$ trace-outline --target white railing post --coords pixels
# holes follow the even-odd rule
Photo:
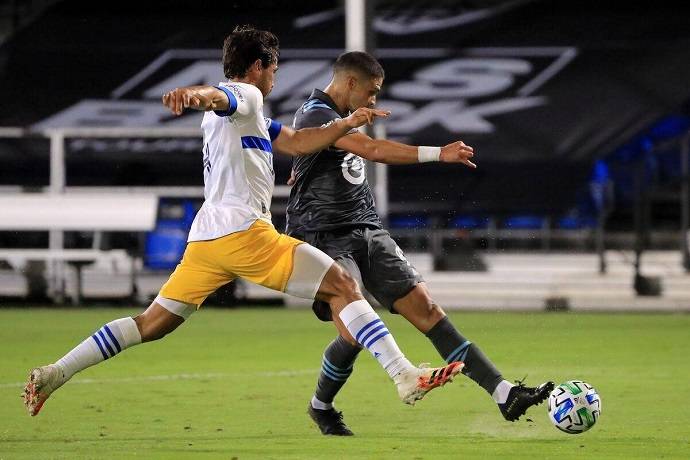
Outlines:
[[[65,151],[65,136],[63,131],[59,129],[53,129],[46,132],[50,139],[50,192],[54,194],[63,193],[65,188],[66,180]]]
[[[65,147],[65,136],[62,130],[57,129],[46,132],[50,139],[50,185],[49,189],[51,194],[60,194],[64,193],[66,182]],[[49,262],[51,268],[48,286],[50,292],[50,296],[59,304],[64,303],[65,275],[65,266],[64,261],[58,259],[54,259]],[[61,230],[49,230],[49,247],[51,251],[60,251],[64,249],[64,232]]]
[[[681,240],[682,264],[686,272],[690,272],[690,180],[690,168],[689,164],[690,146],[690,132],[683,137],[681,144],[681,194],[680,198],[681,212]]]
[[[389,200],[388,191],[388,172],[387,165],[383,163],[373,163],[374,167],[374,172],[375,178],[373,191],[376,205],[376,209],[385,226],[388,227]],[[386,139],[386,131],[384,123],[376,123],[373,129],[375,138],[380,139]]]
[[[345,5],[346,39],[346,51],[368,51],[367,34],[367,11],[366,0],[346,0]]]
[[[375,0],[346,0],[345,4],[346,40],[345,47],[347,51],[365,51],[373,54],[375,46],[373,29],[371,25],[373,20]],[[372,189],[376,205],[376,210],[386,227],[388,224],[388,181],[386,164],[367,161],[367,179]],[[373,130],[362,127],[359,130],[375,138],[386,139],[385,126],[380,122],[374,125]]]

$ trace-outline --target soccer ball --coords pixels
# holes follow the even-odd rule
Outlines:
[[[549,419],[559,430],[571,434],[578,434],[589,430],[597,421],[601,413],[601,399],[594,388],[587,383],[579,380],[571,380],[558,385],[549,395],[547,408]]]

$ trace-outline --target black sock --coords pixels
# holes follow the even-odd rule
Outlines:
[[[351,344],[340,335],[330,343],[324,352],[321,371],[319,377],[315,395],[318,400],[324,403],[331,403],[352,372],[354,362],[361,349],[359,346]]]
[[[483,353],[477,345],[469,341],[458,332],[447,316],[446,316],[428,331],[426,335],[446,362],[461,361],[466,364],[462,372],[492,395],[497,385],[503,380],[501,374],[487,357]]]

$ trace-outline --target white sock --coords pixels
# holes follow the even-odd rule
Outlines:
[[[386,371],[392,379],[403,371],[414,367],[405,357],[397,345],[394,339],[383,322],[366,300],[359,300],[349,304],[340,312],[339,316],[350,333],[360,345],[368,349]]]
[[[102,361],[114,356],[121,351],[131,346],[141,344],[141,336],[134,320],[130,317],[118,319],[106,324],[90,337],[86,339],[55,363],[62,369],[65,381],[78,372]]]
[[[502,380],[497,386],[492,394],[492,398],[499,404],[504,404],[506,401],[511,388],[515,386],[507,380]]]
[[[328,410],[333,408],[333,407],[332,403],[325,403],[316,398],[316,396],[313,396],[311,400],[311,404],[312,408],[322,410]]]

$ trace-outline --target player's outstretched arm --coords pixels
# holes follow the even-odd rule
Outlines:
[[[229,100],[225,93],[217,88],[212,86],[190,86],[188,87],[176,88],[166,93],[162,97],[162,103],[171,110],[174,115],[181,115],[185,109],[191,109],[205,111],[213,110],[224,111],[228,109],[229,105]]]
[[[332,144],[341,137],[353,129],[366,124],[372,124],[375,118],[380,117],[387,117],[390,112],[377,109],[365,108],[359,108],[347,117],[342,119],[337,119],[324,126],[317,128],[304,128],[297,130],[283,126],[278,136],[273,142],[273,147],[280,152],[296,156],[307,155],[316,152],[325,148]]]
[[[337,148],[353,153],[363,158],[376,162],[390,164],[409,164],[433,161],[437,161],[449,163],[462,163],[473,169],[477,166],[470,160],[474,155],[474,149],[461,141],[457,141],[442,147],[413,146],[393,141],[381,139],[374,139],[362,133],[356,132],[342,137],[334,143]]]

